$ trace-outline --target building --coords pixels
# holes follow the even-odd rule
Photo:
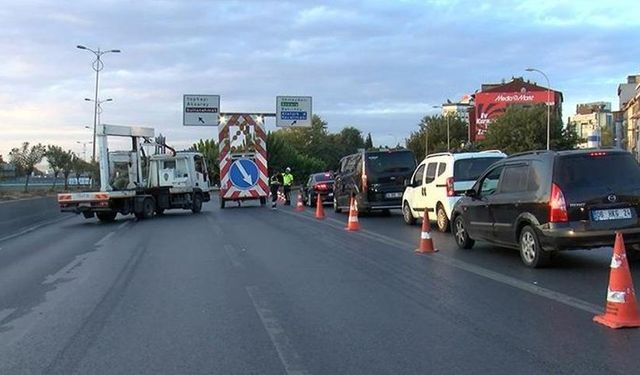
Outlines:
[[[628,75],[626,83],[618,84],[619,111],[621,114],[619,118],[622,122],[621,126],[623,130],[624,138],[624,147],[638,156],[640,153],[640,149],[638,145],[640,134],[639,130],[640,122],[640,75]]]
[[[525,108],[548,103],[551,105],[552,117],[554,114],[561,117],[563,97],[561,92],[546,88],[528,80],[525,81],[522,77],[513,77],[511,81],[497,84],[482,84],[481,89],[474,94],[474,107],[472,111],[470,119],[471,137],[472,141],[479,141],[484,139],[488,127],[493,121],[504,113],[508,107],[516,106]]]
[[[576,114],[568,119],[568,124],[574,126],[580,139],[579,148],[585,148],[589,147],[587,139],[593,135],[600,135],[603,130],[608,130],[611,134],[615,134],[613,116],[610,102],[595,102],[591,103],[578,104],[576,107]]]
[[[0,163],[0,180],[5,179],[12,179],[16,177],[16,170],[15,166],[11,163]]]
[[[442,109],[442,116],[455,116],[463,120],[468,124],[471,122],[469,121],[470,115],[470,111],[473,107],[473,97],[470,95],[464,95],[459,102],[452,102],[449,100],[441,105]]]

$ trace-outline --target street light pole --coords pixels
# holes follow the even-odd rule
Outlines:
[[[98,109],[99,73],[103,69],[104,65],[101,58],[103,54],[112,53],[120,53],[121,51],[117,49],[103,51],[98,48],[97,50],[93,50],[82,45],[77,45],[78,49],[86,50],[91,52],[95,55],[96,59],[92,62],[92,67],[96,73],[95,88],[94,110],[94,114],[93,145],[92,162],[95,162],[96,158],[96,133],[97,125]]]
[[[531,72],[537,72],[541,74],[545,79],[547,83],[547,138],[547,150],[550,150],[550,106],[551,108],[550,101],[550,82],[548,76],[542,71],[538,69],[532,68],[527,68],[526,71]]]
[[[98,100],[97,103],[97,124],[100,125],[101,123],[101,114],[103,110],[102,109],[102,104],[106,102],[110,102],[114,100],[111,98],[107,98],[109,99],[102,100]],[[85,101],[89,101],[91,102],[95,101],[93,99],[85,98]]]

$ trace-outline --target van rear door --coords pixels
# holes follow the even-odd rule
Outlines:
[[[413,153],[409,151],[390,151],[388,152],[368,152],[365,159],[366,179],[369,200],[373,202],[394,201],[399,205],[401,201],[405,179],[410,179],[416,167],[416,162]]]

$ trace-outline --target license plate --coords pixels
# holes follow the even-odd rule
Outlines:
[[[623,208],[619,209],[596,210],[592,211],[592,219],[595,221],[620,220],[623,219],[632,219],[632,213],[630,208]]]
[[[403,194],[404,193],[398,192],[394,193],[387,193],[385,194],[385,198],[401,198]]]

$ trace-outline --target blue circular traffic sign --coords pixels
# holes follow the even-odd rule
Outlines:
[[[231,182],[236,188],[244,190],[251,188],[257,184],[259,176],[259,171],[255,162],[249,159],[239,159],[234,161],[229,170],[229,175]]]

